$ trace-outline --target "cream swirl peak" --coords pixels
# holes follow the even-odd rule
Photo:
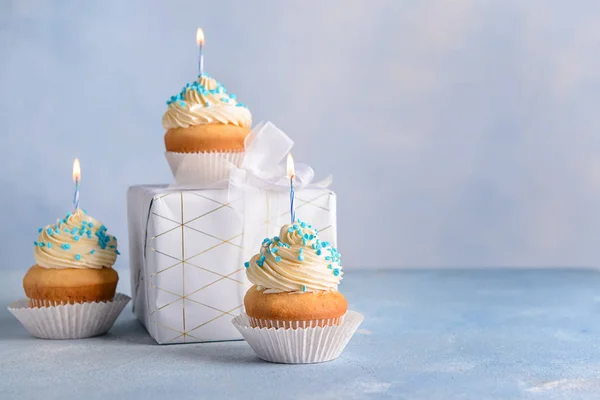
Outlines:
[[[336,291],[342,277],[341,254],[327,241],[320,241],[316,229],[299,220],[295,223],[281,227],[280,235],[273,238],[266,238],[263,242],[259,253],[254,256],[250,261],[245,263],[248,279],[265,293],[297,292]]]
[[[91,217],[84,210],[78,209],[73,213],[67,214],[65,218],[57,221],[56,225],[50,225],[39,229],[39,236],[35,243],[34,255],[37,265],[42,267],[59,269],[68,268],[92,268],[97,269],[114,266],[118,253],[116,237],[106,234],[106,228],[102,223]]]
[[[224,86],[216,80],[206,75],[201,75],[197,81],[186,84],[179,94],[171,97],[167,102],[168,108],[162,119],[164,129],[181,128],[186,128],[190,126],[206,124],[229,124],[246,127],[250,127],[252,122],[251,114],[247,107],[236,100],[236,94],[228,94]]]

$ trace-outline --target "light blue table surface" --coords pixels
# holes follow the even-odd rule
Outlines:
[[[49,341],[32,338],[4,306],[0,311],[0,399],[174,399],[269,398],[290,399],[360,399],[379,398],[402,399],[596,399],[600,398],[600,273],[592,270],[444,270],[348,271],[341,288],[349,300],[351,308],[364,314],[365,321],[340,358],[332,362],[313,365],[280,365],[266,363],[257,358],[245,342],[234,342],[161,346],[155,344],[127,308],[109,333],[102,337],[72,341]],[[0,302],[5,305],[22,296],[21,278],[25,271],[1,271]],[[120,291],[128,292],[128,273],[121,271]]]

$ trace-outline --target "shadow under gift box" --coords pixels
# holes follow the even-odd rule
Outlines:
[[[142,185],[130,187],[127,194],[133,312],[158,344],[241,340],[242,336],[230,321],[243,311],[243,299],[246,291],[251,285],[246,278],[244,262],[258,252],[263,239],[277,235],[282,225],[290,222],[289,191],[256,190],[249,202],[247,197],[231,198],[227,189],[185,190],[170,188],[166,185]],[[298,189],[295,198],[297,218],[308,222],[318,229],[320,237],[336,245],[336,195],[328,189]]]

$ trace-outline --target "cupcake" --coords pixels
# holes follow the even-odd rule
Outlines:
[[[295,224],[282,226],[279,236],[263,241],[260,251],[247,264],[247,276],[250,282],[254,284],[248,291],[244,300],[246,312],[250,319],[252,326],[265,327],[281,327],[288,328],[339,325],[343,316],[347,310],[347,301],[337,288],[343,276],[340,255],[327,241],[321,242],[315,229],[301,221]]]
[[[245,146],[245,140],[251,130],[252,117],[250,112],[246,106],[236,100],[236,95],[228,93],[224,86],[216,80],[206,75],[201,75],[197,81],[186,84],[179,94],[171,97],[167,102],[168,108],[162,119],[163,127],[167,130],[164,138],[168,161],[176,178],[179,172],[179,167],[184,157],[191,154],[197,155],[192,166],[200,171],[189,171],[194,174],[203,173],[214,179],[223,179],[228,173],[227,165],[239,166],[242,160]]]
[[[73,214],[69,214],[55,224],[40,228],[38,237],[34,244],[34,256],[36,264],[28,270],[23,280],[23,287],[28,300],[14,303],[9,308],[34,336],[49,338],[75,338],[93,336],[108,331],[129,299],[126,295],[115,294],[119,275],[112,267],[119,253],[116,238],[108,234],[105,226],[82,210],[78,208]]]
[[[354,311],[348,311],[347,301],[337,288],[342,278],[341,254],[329,242],[320,240],[316,229],[300,220],[293,224],[282,226],[279,236],[264,239],[258,254],[245,264],[248,279],[253,285],[247,292],[244,299],[245,313],[235,318],[233,323],[258,355],[267,361],[287,363],[308,363],[328,361],[338,357],[362,321],[362,316]]]

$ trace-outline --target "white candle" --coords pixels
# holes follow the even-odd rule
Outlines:
[[[73,201],[74,205],[75,211],[79,208],[79,185],[81,178],[80,163],[78,159],[79,158],[75,158],[73,165],[73,180],[75,184],[75,188]]]
[[[295,171],[293,158],[290,152],[287,158],[287,175],[290,180],[290,205],[291,223],[294,223],[296,219],[295,216],[295,196],[294,187]]]
[[[203,75],[204,71],[203,51],[204,39],[204,34],[202,29],[198,27],[196,35],[196,42],[199,50],[198,67],[198,75],[199,77]]]

